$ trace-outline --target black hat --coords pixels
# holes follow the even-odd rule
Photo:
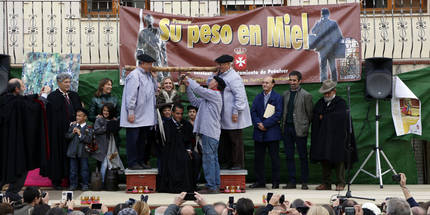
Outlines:
[[[146,62],[151,62],[149,63],[155,62],[155,59],[153,58],[149,55],[145,54],[140,54],[142,55],[138,55],[137,58],[139,61]]]
[[[218,85],[218,89],[222,91],[225,89],[226,85],[225,81],[220,77],[218,76],[214,76],[214,79],[217,81]]]
[[[89,113],[85,108],[77,108],[76,111],[76,113],[80,111],[81,112],[83,112],[87,117]]]
[[[215,58],[215,62],[220,63],[224,63],[231,62],[235,59],[231,56],[229,55],[223,55],[221,56],[216,59]]]
[[[325,8],[324,7],[321,11],[321,14],[324,15],[329,15],[330,14],[329,9]]]

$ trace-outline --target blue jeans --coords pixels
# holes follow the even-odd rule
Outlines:
[[[295,145],[297,145],[297,150],[299,155],[301,168],[301,173],[302,183],[307,183],[308,181],[309,170],[308,166],[307,149],[307,137],[300,137],[296,136],[295,128],[286,124],[284,132],[284,147],[286,156],[288,173],[290,178],[289,181],[291,183],[296,183],[296,179],[295,154]]]
[[[218,189],[220,185],[220,169],[218,159],[218,151],[219,141],[213,138],[209,137],[205,135],[201,135],[202,141],[202,164],[205,177],[207,183],[206,186],[210,189]]]
[[[80,166],[80,174],[82,178],[82,182],[83,186],[88,186],[89,182],[89,175],[88,158],[70,158],[70,186],[73,187],[77,187],[78,185],[78,180],[79,176],[78,175],[78,170]]]

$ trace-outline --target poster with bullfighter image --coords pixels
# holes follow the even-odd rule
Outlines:
[[[122,79],[127,75],[126,66],[136,66],[136,56],[142,53],[148,54],[156,60],[153,66],[164,67],[211,67],[216,66],[214,59],[223,54],[234,56],[233,67],[242,77],[245,85],[259,85],[264,77],[268,75],[273,76],[278,84],[288,84],[288,73],[294,70],[300,71],[303,75],[303,83],[317,83],[329,79],[342,82],[360,80],[361,76],[360,29],[360,3],[349,3],[347,4],[303,6],[286,6],[264,7],[240,14],[214,17],[191,17],[160,13],[131,7],[120,7],[120,66]],[[189,76],[204,84],[211,71],[191,71]],[[159,72],[159,79],[170,74]],[[177,77],[177,73],[173,73],[173,78]]]

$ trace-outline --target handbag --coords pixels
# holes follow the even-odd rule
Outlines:
[[[93,131],[92,140],[90,143],[86,143],[85,148],[85,150],[89,153],[94,153],[98,151],[98,144],[97,144],[94,132]],[[91,128],[93,127],[91,126],[87,126]]]

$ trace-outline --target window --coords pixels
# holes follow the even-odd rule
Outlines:
[[[427,0],[412,0],[412,4],[411,5],[411,0],[361,0],[361,6],[362,12],[365,11],[369,13],[373,13],[374,10],[376,14],[377,13],[381,13],[384,10],[385,13],[391,13],[392,10],[395,13],[400,13],[403,8],[403,13],[409,13],[411,8],[413,13],[419,13],[421,8],[423,13],[428,11],[427,10]]]
[[[235,14],[242,13],[255,9],[260,7],[267,6],[283,6],[280,4],[269,4],[265,5],[221,5],[221,15]]]
[[[104,17],[108,16],[113,17],[118,15],[119,13],[120,6],[124,6],[142,8],[149,8],[149,0],[82,0],[82,11],[83,17],[89,17],[87,16],[96,17],[100,16]],[[148,7],[144,6],[148,4]]]

